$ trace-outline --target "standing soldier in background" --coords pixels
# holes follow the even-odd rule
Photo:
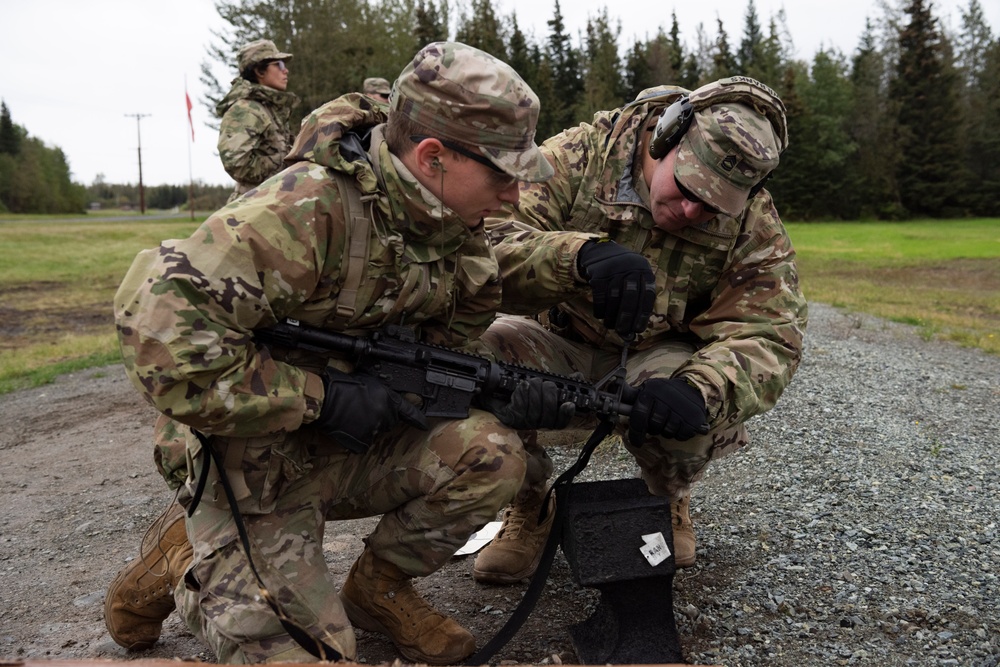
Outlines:
[[[239,76],[232,82],[232,88],[216,106],[216,115],[221,118],[220,132],[217,146],[224,168],[236,183],[230,202],[284,168],[283,159],[290,149],[295,136],[290,127],[291,112],[298,100],[296,95],[286,91],[288,80],[288,64],[293,54],[279,52],[272,40],[260,39],[247,44],[238,51]]]
[[[369,77],[364,80],[362,92],[366,95],[373,97],[384,102],[388,102],[391,91],[390,83],[386,79],[378,77]]]
[[[770,88],[748,77],[732,77],[689,91],[668,85],[647,90],[624,108],[596,113],[592,122],[570,128],[546,141],[540,148],[555,168],[555,176],[545,183],[527,184],[501,219],[487,219],[503,274],[513,276],[512,267],[537,265],[541,257],[575,254],[580,278],[598,281],[595,270],[630,251],[643,254],[655,273],[655,307],[637,339],[622,334],[610,309],[616,299],[593,300],[570,275],[563,278],[564,301],[537,319],[501,317],[481,339],[507,360],[563,374],[578,372],[597,379],[617,365],[622,344],[629,342],[628,381],[641,389],[627,424],[619,428],[652,494],[671,498],[676,567],[687,567],[695,563],[695,537],[689,513],[690,488],[709,462],[748,443],[745,421],[772,408],[792,378],[800,359],[808,305],[799,287],[794,250],[769,193],[762,188],[787,144],[784,105]],[[525,485],[505,514],[503,528],[475,560],[476,581],[499,584],[517,582],[535,572],[554,512],[542,526],[536,521],[553,465],[532,434],[522,434],[529,456]],[[541,284],[559,277],[535,273],[527,284],[504,280],[504,305],[519,313]]]

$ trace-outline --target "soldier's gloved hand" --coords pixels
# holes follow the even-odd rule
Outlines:
[[[390,389],[373,376],[362,373],[347,374],[332,368],[327,368],[322,375],[325,389],[325,399],[319,415],[314,424],[350,451],[360,453],[366,452],[378,434],[388,431],[401,420],[414,427],[427,431],[428,427],[424,414],[415,406],[406,400],[398,393]]]
[[[645,330],[654,305],[656,288],[654,275],[646,258],[610,240],[602,239],[589,241],[580,248],[576,259],[579,273],[588,280],[592,290],[595,316],[603,320],[605,326],[616,331],[620,336],[625,337]]]
[[[561,401],[558,387],[555,383],[537,378],[520,381],[512,394],[509,402],[494,409],[493,413],[508,427],[520,430],[545,429],[561,429],[567,427],[575,414],[575,403],[568,401]]]
[[[678,440],[687,440],[697,435],[706,435],[709,430],[705,403],[700,391],[682,378],[667,379],[653,378],[642,384],[629,418],[629,440],[633,447],[642,447],[647,435],[658,436]]]

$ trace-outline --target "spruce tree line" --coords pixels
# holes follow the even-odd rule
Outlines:
[[[83,187],[71,182],[69,166],[65,155],[61,149],[47,146],[39,139],[29,136],[25,128],[13,122],[10,111],[5,102],[0,102],[0,212],[23,213],[46,213],[50,214],[83,212],[86,201],[86,193]]]
[[[203,102],[211,109],[229,87],[213,76],[213,65],[222,63],[234,72],[235,50],[252,39],[267,37],[294,54],[290,89],[301,97],[297,117],[344,93],[359,90],[365,76],[383,76],[391,81],[420,47],[433,40],[452,39],[476,46],[512,64],[542,100],[538,139],[589,119],[595,111],[620,107],[648,87],[670,83],[691,89],[725,76],[740,74],[757,78],[778,91],[788,107],[790,145],[768,186],[786,220],[904,219],[926,217],[1000,216],[1000,42],[984,18],[980,0],[969,0],[958,26],[949,32],[934,14],[932,0],[900,0],[880,3],[850,57],[833,48],[822,48],[808,61],[793,58],[794,42],[783,11],[762,22],[753,0],[748,0],[739,36],[729,36],[720,18],[714,26],[680,26],[674,13],[666,30],[662,25],[650,36],[623,44],[620,25],[604,9],[589,17],[583,34],[569,35],[559,0],[545,26],[526,31],[514,14],[502,15],[495,0],[295,0],[217,0],[216,7],[230,27],[210,48],[201,75],[210,92]]]

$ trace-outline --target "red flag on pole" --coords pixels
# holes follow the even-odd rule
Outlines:
[[[189,123],[191,130],[191,137],[192,143],[194,140],[194,131],[192,117],[191,113],[192,109],[192,104],[189,95],[185,89],[185,93],[187,112]]]

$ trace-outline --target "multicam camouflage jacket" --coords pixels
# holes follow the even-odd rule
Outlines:
[[[220,132],[217,146],[225,170],[237,183],[231,200],[259,184],[283,168],[283,160],[295,138],[289,123],[292,110],[298,100],[296,95],[238,78],[233,81],[231,89],[216,106],[216,115],[221,118]]]
[[[291,431],[317,418],[324,389],[317,372],[326,361],[293,358],[251,343],[251,331],[287,317],[334,330],[358,333],[392,323],[417,325],[423,340],[455,347],[478,337],[494,319],[501,297],[498,263],[482,226],[472,229],[422,187],[387,149],[381,131],[386,108],[359,94],[348,94],[321,107],[306,118],[290,154],[288,168],[209,217],[189,238],[167,241],[137,256],[114,298],[116,325],[127,374],[146,398],[168,418],[159,422],[156,435],[161,444],[177,436],[178,422],[217,436],[256,436]],[[361,258],[362,276],[350,317],[338,312],[353,226],[345,222],[344,203],[332,171],[346,175],[369,211],[367,260]]]
[[[751,200],[737,220],[722,214],[700,226],[669,233],[655,227],[648,205],[648,191],[634,169],[637,142],[665,106],[687,91],[673,87],[660,87],[644,91],[631,106],[596,114],[591,124],[581,124],[547,140],[541,147],[554,166],[556,174],[549,182],[522,187],[519,205],[487,223],[504,275],[504,310],[520,310],[529,305],[518,298],[523,294],[543,307],[572,296],[559,306],[563,334],[599,347],[620,349],[621,339],[594,317],[588,291],[580,289],[581,281],[515,270],[576,249],[594,235],[606,236],[648,258],[657,280],[657,297],[649,328],[638,337],[634,347],[645,350],[664,340],[681,337],[701,348],[678,372],[700,386],[707,397],[712,425],[736,424],[773,407],[799,364],[808,305],[799,287],[793,247],[766,189]]]

